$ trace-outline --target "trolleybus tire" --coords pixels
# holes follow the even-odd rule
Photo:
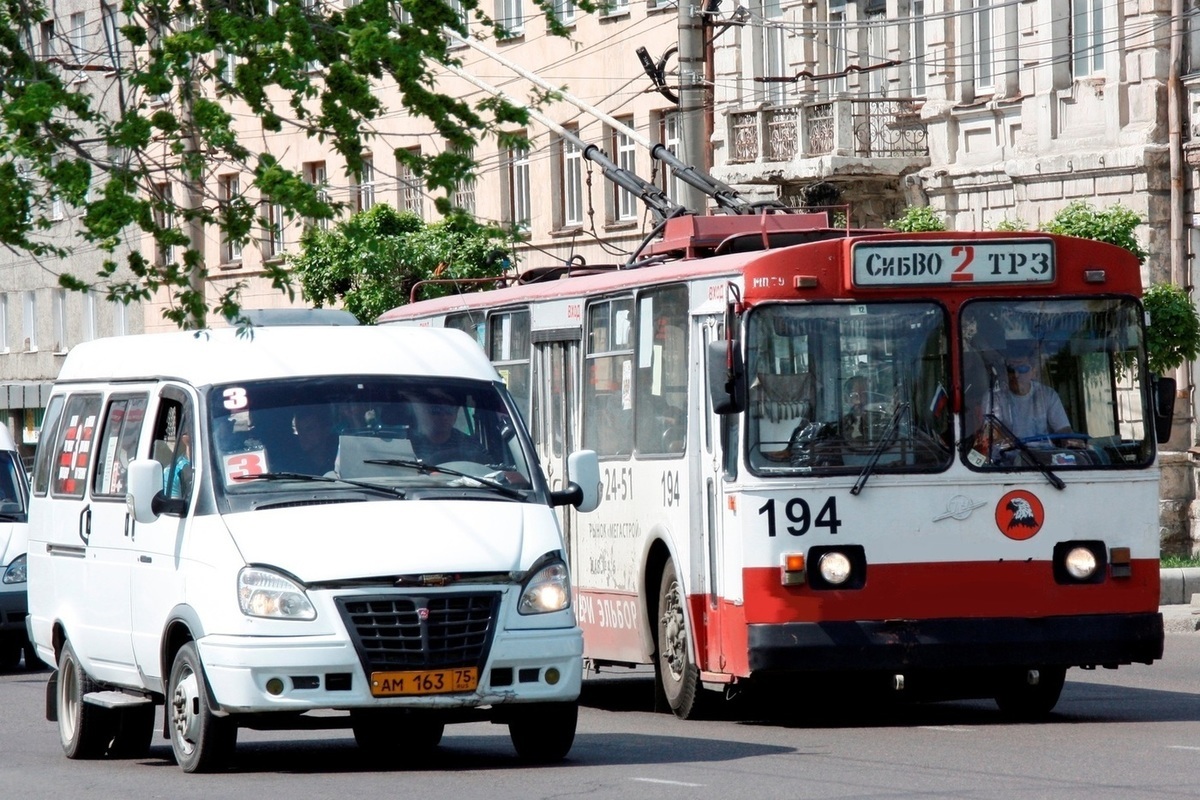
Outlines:
[[[563,760],[571,749],[576,731],[578,715],[578,702],[536,704],[524,709],[508,722],[510,738],[520,758],[524,761],[532,763],[551,763]]]
[[[1053,710],[1059,699],[1064,685],[1066,667],[1037,667],[1038,678],[1036,683],[1031,684],[1029,678],[1033,670],[1021,668],[1005,675],[1001,680],[995,696],[995,701],[1002,713],[1014,719],[1027,720],[1034,720],[1046,717]]]
[[[656,651],[655,668],[657,681],[668,706],[678,718],[687,719],[699,716],[703,692],[699,671],[692,654],[686,616],[686,601],[673,562],[668,561],[664,569],[660,586],[656,633]]]
[[[84,694],[99,690],[99,685],[86,674],[69,641],[63,643],[59,657],[56,699],[58,724],[60,739],[65,755],[71,759],[91,759],[103,757],[115,732],[115,719],[109,709],[84,702]]]
[[[225,768],[231,760],[236,746],[238,727],[233,717],[216,717],[212,707],[201,662],[195,644],[188,641],[176,654],[170,674],[165,709],[172,748],[177,763],[186,773],[213,772]]]

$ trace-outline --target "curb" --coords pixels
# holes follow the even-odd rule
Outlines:
[[[1160,572],[1160,605],[1191,604],[1193,594],[1200,594],[1200,568],[1163,568]]]

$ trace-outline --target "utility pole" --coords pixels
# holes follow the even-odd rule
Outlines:
[[[707,97],[705,38],[707,18],[701,4],[709,0],[679,0],[678,16],[678,57],[680,77],[679,106],[681,137],[681,151],[679,159],[705,173],[708,169],[708,145],[705,120]],[[686,184],[681,187],[682,195],[679,199],[682,205],[691,209],[707,209],[707,196],[696,187]]]

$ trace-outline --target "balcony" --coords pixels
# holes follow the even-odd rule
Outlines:
[[[908,98],[838,98],[785,107],[770,107],[752,111],[732,112],[729,116],[731,146],[729,156],[729,164],[780,163],[824,156],[836,156],[873,159],[926,159],[929,154],[926,125],[920,118],[920,100]]]

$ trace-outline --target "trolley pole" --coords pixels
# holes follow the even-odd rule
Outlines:
[[[705,130],[705,111],[707,99],[705,37],[706,17],[698,0],[680,0],[678,11],[678,55],[680,75],[679,108],[681,127],[681,160],[705,173],[708,168],[708,143]],[[687,208],[707,211],[707,196],[697,188],[685,183],[682,188],[681,204]]]

